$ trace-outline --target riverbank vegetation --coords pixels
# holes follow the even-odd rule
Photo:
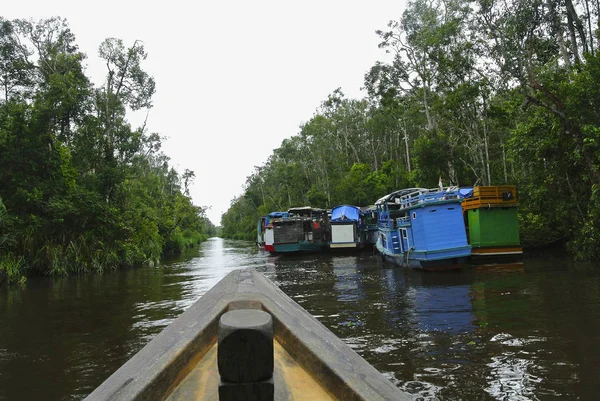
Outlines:
[[[60,275],[84,272],[99,272],[120,267],[157,264],[162,255],[178,253],[212,235],[214,227],[206,217],[204,209],[193,205],[187,191],[195,175],[187,169],[181,176],[169,164],[169,158],[161,152],[161,136],[156,133],[148,133],[144,127],[132,128],[126,117],[127,110],[150,110],[156,82],[142,68],[147,55],[141,42],[136,41],[128,48],[120,39],[108,38],[100,45],[98,53],[106,66],[106,77],[103,85],[95,88],[85,70],[86,54],[80,51],[65,19],[54,18],[37,22],[0,19],[0,283],[22,281],[25,274],[41,274]]]
[[[445,185],[488,185],[515,184],[518,190],[521,238],[525,247],[564,244],[578,258],[600,257],[600,178],[598,146],[600,139],[600,46],[598,19],[600,4],[599,0],[478,0],[408,1],[402,17],[376,33],[380,39],[380,48],[389,55],[389,62],[377,62],[364,76],[365,97],[360,99],[347,98],[340,89],[333,91],[300,128],[298,133],[283,141],[266,162],[248,177],[243,194],[236,198],[222,218],[224,236],[254,239],[258,217],[269,212],[304,205],[327,208],[344,203],[367,206],[384,194],[405,187],[436,187],[440,175]]]

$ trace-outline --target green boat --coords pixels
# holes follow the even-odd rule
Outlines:
[[[471,257],[485,259],[501,257],[512,257],[522,255],[522,249],[520,242],[517,208],[516,186],[477,186],[473,188],[461,188],[464,198],[461,204],[465,221],[468,241],[472,248]]]

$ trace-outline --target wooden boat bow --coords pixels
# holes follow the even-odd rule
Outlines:
[[[89,401],[112,400],[141,400],[218,399],[219,376],[216,367],[216,355],[219,319],[225,312],[240,309],[260,309],[272,315],[275,357],[274,383],[276,400],[322,399],[345,400],[408,400],[412,398],[404,393],[262,274],[252,269],[232,271],[114,373],[85,399]]]

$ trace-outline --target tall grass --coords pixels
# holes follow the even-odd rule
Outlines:
[[[11,254],[5,255],[0,255],[0,285],[7,284],[23,284],[26,282],[25,269],[25,264],[22,257],[16,257]]]

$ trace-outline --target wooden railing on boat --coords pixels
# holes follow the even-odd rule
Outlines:
[[[462,203],[463,212],[464,211],[486,207],[515,207],[517,204],[517,199],[516,186],[480,186],[474,187],[472,196],[464,199]]]
[[[273,378],[275,391],[274,400],[406,400],[413,399],[404,393],[262,274],[251,269],[232,271],[113,374],[85,399],[89,401],[128,400],[214,400],[218,398],[220,380],[216,362],[218,329],[221,316],[229,311],[243,309],[259,309],[272,315],[275,367]]]

